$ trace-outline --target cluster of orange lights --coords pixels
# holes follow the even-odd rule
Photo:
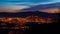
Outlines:
[[[36,16],[28,16],[24,18],[18,17],[13,17],[15,18],[10,17],[6,18],[7,17],[1,18],[0,17],[0,22],[3,21],[1,22],[8,23],[12,23],[17,24],[15,25],[21,28],[22,27],[23,29],[24,24],[27,23],[31,23],[36,22],[34,23],[41,24],[47,23],[58,22],[56,21],[51,18],[43,18]]]
[[[18,17],[12,18],[8,17],[8,18],[3,17],[5,18],[0,18],[0,21],[8,23],[22,23],[31,22],[35,22],[46,23],[52,23],[53,22],[52,18],[40,18],[37,16],[29,16],[24,18]]]

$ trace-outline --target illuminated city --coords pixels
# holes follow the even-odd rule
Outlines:
[[[3,17],[5,18],[0,18],[0,22],[1,21],[5,23],[9,23],[20,24],[24,24],[28,22],[34,22],[40,24],[38,23],[42,24],[47,23],[48,24],[49,23],[58,22],[56,17],[55,21],[53,18],[44,18],[36,16],[28,16],[24,18],[18,17],[13,17],[15,18],[11,17],[7,17],[9,18]]]
[[[60,25],[59,27],[60,23],[59,25],[60,15],[59,17],[60,13],[60,0],[0,0],[0,34],[52,34],[59,33],[59,29]]]

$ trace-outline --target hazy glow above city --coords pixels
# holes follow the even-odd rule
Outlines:
[[[60,2],[60,0],[0,0],[0,11],[1,9],[0,13],[2,10],[18,10],[26,8],[30,8],[30,7],[39,5],[44,4],[48,4],[53,3]]]

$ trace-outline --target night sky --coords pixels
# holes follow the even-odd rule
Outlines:
[[[3,10],[8,10],[6,11],[10,10],[8,11],[12,10],[10,11],[14,10],[18,10],[26,8],[30,8],[30,7],[39,5],[43,4],[47,4],[60,2],[60,0],[0,0],[0,12]]]

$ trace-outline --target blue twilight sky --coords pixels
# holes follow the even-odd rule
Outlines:
[[[0,9],[7,9],[16,10],[20,9],[29,8],[33,6],[44,4],[48,4],[53,3],[60,2],[60,0],[0,0]]]

